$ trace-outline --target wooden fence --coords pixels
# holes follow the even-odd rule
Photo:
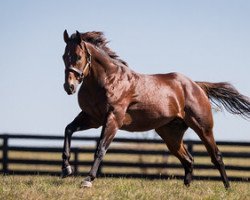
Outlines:
[[[114,157],[114,159],[105,159],[100,167],[99,173],[99,177],[120,177],[147,178],[151,179],[160,178],[183,178],[183,168],[179,162],[173,162],[168,159],[171,155],[161,140],[155,139],[138,139],[116,138],[113,143],[107,154],[110,158]],[[61,163],[61,156],[62,148],[45,146],[39,147],[25,146],[9,145],[9,141],[25,140],[26,142],[30,140],[41,141],[41,140],[50,141],[63,141],[63,137],[59,136],[12,134],[2,134],[0,137],[0,173],[5,174],[33,175],[37,174],[42,175],[60,175]],[[226,171],[232,171],[233,176],[229,174],[230,181],[250,181],[250,142],[216,142],[222,149],[223,159],[233,160],[233,164],[226,164]],[[75,174],[80,175],[86,175],[92,163],[93,155],[98,138],[96,137],[73,137],[71,142],[78,141],[84,141],[82,146],[86,146],[79,148],[73,146],[71,150],[71,165],[73,166]],[[206,151],[201,149],[202,143],[199,141],[186,140],[185,143],[188,149],[195,159],[198,158],[202,161],[194,165],[194,172],[197,170],[201,171],[201,175],[195,175],[193,179],[201,179],[220,180],[219,174],[210,162],[206,162],[202,163],[203,160],[210,160]],[[46,154],[50,155],[55,154],[55,159],[54,157],[38,159],[37,154]],[[217,175],[204,175],[203,172],[211,170]],[[159,163],[159,159],[152,162],[152,158],[162,158]],[[32,154],[29,158],[24,158],[27,153]],[[52,169],[46,169],[46,166],[52,167]],[[125,159],[118,159],[125,156]],[[84,158],[89,156],[89,160]],[[170,173],[171,169],[175,171]],[[38,168],[35,166],[43,166]],[[134,173],[132,169],[136,169]],[[239,163],[237,159],[241,160]],[[23,167],[18,167],[22,165]]]

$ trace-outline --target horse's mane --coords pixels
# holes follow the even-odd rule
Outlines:
[[[111,58],[115,60],[119,63],[123,65],[128,66],[128,65],[124,60],[120,59],[118,55],[108,47],[107,46],[108,42],[109,43],[105,37],[103,32],[91,31],[93,32],[89,32],[81,33],[81,36],[82,40],[83,40],[94,45],[98,47],[107,53]],[[74,34],[70,37],[73,39],[76,35],[77,34]]]

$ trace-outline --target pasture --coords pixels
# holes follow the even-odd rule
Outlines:
[[[83,177],[70,177],[66,179],[62,179],[58,177],[48,176],[0,176],[0,199],[4,199],[6,200],[13,199],[38,200],[49,199],[64,200],[74,199],[112,200],[137,199],[135,200],[146,199],[148,200],[153,199],[174,199],[172,200],[181,199],[185,200],[194,199],[209,199],[217,200],[215,199],[240,200],[249,199],[250,193],[250,183],[231,182],[231,187],[229,190],[225,190],[223,184],[217,181],[193,181],[190,187],[188,188],[183,185],[182,181],[178,180],[157,180],[137,179],[115,178],[100,178],[95,181],[93,188],[80,188],[80,183]]]

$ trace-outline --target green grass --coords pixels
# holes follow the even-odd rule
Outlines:
[[[60,179],[59,177],[45,176],[0,176],[0,199],[8,200],[12,199],[14,200],[19,199],[32,200],[30,199],[39,200],[59,200],[63,199],[68,200],[73,199],[110,200],[126,200],[131,199],[140,200],[144,199],[148,200],[171,199],[175,200],[180,199],[187,200],[192,199],[199,200],[197,199],[215,200],[219,199],[236,200],[250,199],[250,183],[231,182],[231,189],[227,190],[224,189],[222,182],[216,181],[193,181],[190,187],[186,188],[180,180],[157,180],[135,179],[131,179],[121,178],[117,179],[111,178],[100,178],[95,180],[92,188],[80,188],[82,177],[72,177],[65,179]]]

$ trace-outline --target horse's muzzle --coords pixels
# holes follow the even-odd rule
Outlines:
[[[68,95],[71,95],[75,93],[76,91],[76,86],[73,84],[64,83],[64,89]]]

